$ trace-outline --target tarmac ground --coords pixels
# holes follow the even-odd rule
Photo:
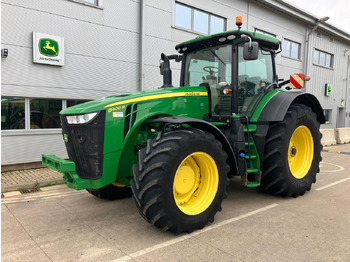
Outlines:
[[[175,235],[161,231],[142,219],[130,198],[116,201],[101,200],[84,191],[76,191],[68,188],[64,185],[59,185],[44,187],[39,192],[22,194],[18,191],[7,192],[1,203],[1,253],[2,261],[104,261],[108,262],[127,261],[315,261],[349,261],[350,253],[350,196],[349,192],[350,184],[350,143],[333,147],[325,147],[322,154],[323,160],[320,165],[321,170],[310,192],[297,198],[283,198],[261,193],[253,188],[243,188],[237,178],[232,179],[228,189],[228,198],[223,201],[223,210],[216,215],[214,223],[208,224],[204,229],[188,234]]]

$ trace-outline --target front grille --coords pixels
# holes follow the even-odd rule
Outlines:
[[[61,115],[63,137],[65,134],[69,137],[65,143],[68,154],[70,160],[75,162],[76,166],[76,170],[80,178],[94,180],[98,179],[102,176],[103,166],[103,149],[104,141],[105,121],[106,111],[100,111],[98,115],[90,123],[84,124],[68,124],[65,116]]]

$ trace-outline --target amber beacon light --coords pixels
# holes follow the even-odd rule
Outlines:
[[[237,16],[236,19],[236,25],[240,27],[242,24],[242,16]]]

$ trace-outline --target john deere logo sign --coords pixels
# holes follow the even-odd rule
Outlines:
[[[64,41],[63,37],[44,34],[36,32],[33,32],[33,62],[36,63],[55,65],[60,65],[60,66],[64,65]]]
[[[39,40],[39,52],[44,55],[47,56],[53,57],[58,56],[59,50],[59,45],[57,41],[51,39],[45,38]]]

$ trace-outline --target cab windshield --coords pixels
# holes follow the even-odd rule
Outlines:
[[[243,116],[251,116],[256,106],[264,95],[266,87],[274,81],[274,75],[272,55],[271,53],[260,48],[259,52],[258,59],[254,60],[244,60],[243,53],[243,44],[238,45],[237,53],[238,71],[237,80],[238,92],[237,96],[238,112],[233,112],[232,111],[232,92],[226,93],[223,92],[223,86],[232,90],[232,44],[211,47],[188,53],[186,57],[184,79],[184,86],[194,86],[205,85],[210,90],[211,102],[211,116],[231,115],[233,113],[237,113]]]
[[[184,85],[187,86],[194,86],[205,85],[209,87],[211,92],[212,115],[227,115],[231,113],[231,94],[223,95],[219,83],[224,83],[225,86],[231,86],[232,78],[232,72],[231,68],[232,62],[232,46],[231,44],[208,48],[188,53],[185,66]]]
[[[226,82],[230,85],[232,80],[231,73],[232,49],[232,45],[223,45],[225,46],[213,47],[204,49],[187,54],[185,75],[184,82],[184,86],[198,86],[202,83],[208,83],[210,87],[217,84],[221,82]]]

